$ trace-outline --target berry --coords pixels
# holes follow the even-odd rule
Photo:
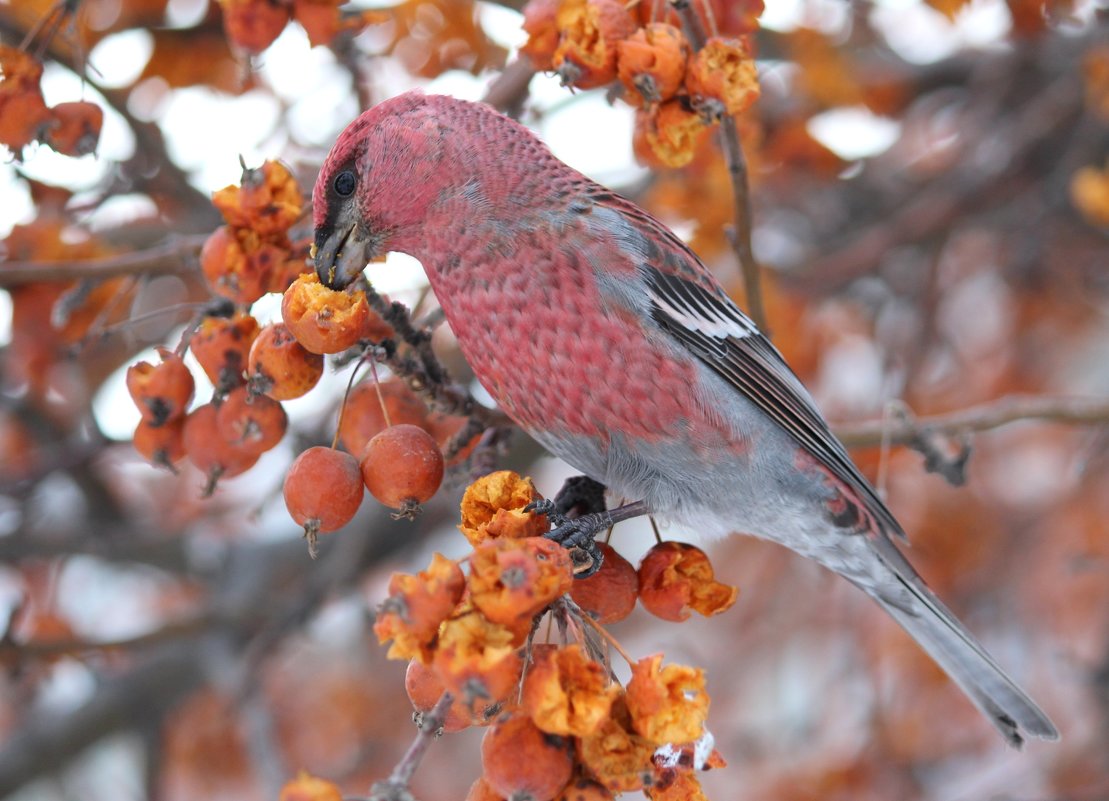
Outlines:
[[[408,424],[422,428],[428,425],[428,409],[402,379],[390,379],[377,383],[371,380],[363,381],[356,385],[348,395],[339,425],[339,442],[351,453],[362,454],[370,439],[387,428],[385,410],[392,425]]]
[[[630,37],[618,43],[618,75],[625,88],[627,101],[636,106],[668,100],[674,96],[682,85],[689,53],[689,47],[681,31],[676,27],[663,23],[653,23],[637,31]]]
[[[315,542],[318,534],[332,532],[347,524],[355,515],[362,501],[363,488],[357,460],[349,454],[329,447],[315,446],[306,450],[295,459],[286,476],[283,491],[285,503],[294,521],[304,527],[311,555],[315,556]]]
[[[207,476],[208,480],[204,490],[204,496],[212,495],[219,479],[232,477],[241,474],[254,465],[258,458],[258,454],[227,442],[219,433],[217,422],[218,410],[214,404],[209,403],[196,408],[185,420],[182,436],[185,452],[192,463]]]
[[[401,516],[413,516],[419,504],[431,499],[443,480],[444,462],[442,454],[431,435],[422,429],[412,425],[394,425],[373,437],[365,448],[361,465],[362,476],[366,486],[374,497],[385,505],[399,510]]]
[[[248,369],[250,388],[254,394],[264,394],[275,400],[287,400],[301,397],[314,387],[322,375],[324,367],[323,356],[309,352],[302,347],[283,323],[274,323],[266,326],[258,336],[249,352]]]
[[[186,456],[183,440],[184,417],[176,420],[171,420],[159,426],[155,426],[144,420],[140,421],[133,436],[133,444],[136,450],[152,464],[172,468]]]
[[[259,333],[258,323],[251,315],[240,311],[230,318],[210,316],[204,319],[190,341],[190,349],[219,393],[224,393],[244,382],[244,374],[252,344]]]
[[[622,556],[606,543],[598,543],[603,559],[600,569],[590,577],[575,580],[570,590],[571,598],[585,611],[593,615],[600,624],[608,624],[620,621],[627,617],[634,608],[638,592],[638,578],[635,568]]]
[[[547,734],[538,729],[528,716],[521,714],[504,716],[488,729],[482,741],[482,756],[483,776],[493,790],[510,799],[531,799],[535,801],[552,801],[571,780],[573,764],[566,742],[562,737]]]
[[[179,356],[165,348],[159,348],[158,352],[163,360],[156,366],[144,361],[129,367],[126,374],[126,386],[140,413],[144,422],[153,427],[161,426],[168,422],[182,419],[194,395],[195,383],[192,375]]]
[[[638,570],[640,601],[648,612],[663,619],[678,622],[688,619],[694,610],[705,616],[715,615],[731,607],[739,593],[737,588],[715,581],[713,569],[706,554],[694,545],[676,542],[663,542],[654,546],[644,557]]]
[[[251,395],[245,387],[238,387],[229,393],[220,406],[217,417],[217,425],[221,436],[229,442],[260,454],[276,446],[284,436],[288,423],[287,414],[280,403],[265,395]]]
[[[282,304],[282,316],[285,323],[296,338],[310,352],[323,354],[336,353],[346,350],[368,335],[375,317],[370,310],[364,292],[336,291],[322,284],[314,272],[300,275],[284,293]]]

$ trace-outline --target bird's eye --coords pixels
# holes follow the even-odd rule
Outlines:
[[[333,185],[335,192],[342,197],[350,196],[354,192],[356,185],[356,178],[354,173],[350,170],[344,170],[334,177]]]

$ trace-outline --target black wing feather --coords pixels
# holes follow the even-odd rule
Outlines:
[[[702,320],[707,324],[731,323],[742,328],[742,336],[716,336],[689,327],[673,317],[662,304],[654,303],[652,311],[656,323],[695,353],[708,366],[752,401],[785,430],[810,454],[828,467],[834,475],[863,499],[887,534],[904,537],[902,529],[875,491],[851,460],[844,447],[831,432],[827,424],[808,398],[799,380],[776,349],[722,290],[644,265],[642,269],[651,290],[664,304],[684,315]]]

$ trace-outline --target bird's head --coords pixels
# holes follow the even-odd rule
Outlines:
[[[358,276],[368,263],[388,250],[410,250],[415,244],[430,206],[445,191],[452,172],[445,163],[444,132],[440,123],[440,105],[458,101],[410,92],[384,102],[363,113],[342,132],[321,168],[313,193],[315,239],[313,252],[316,271],[322,283],[333,288],[344,288]]]

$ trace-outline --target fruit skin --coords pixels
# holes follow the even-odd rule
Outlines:
[[[413,505],[425,502],[433,496],[440,486],[444,473],[444,462],[442,454],[432,436],[417,426],[403,424],[390,427],[373,437],[365,448],[361,464],[362,477],[367,488],[374,497],[383,504],[403,511]]]
[[[276,446],[284,436],[288,423],[288,417],[280,403],[264,395],[251,395],[246,387],[238,387],[229,393],[220,405],[217,417],[217,427],[221,436],[230,443],[261,454]]]
[[[245,382],[245,373],[252,344],[259,333],[259,327],[255,318],[241,311],[230,317],[206,317],[192,337],[189,348],[218,392],[224,393]]]
[[[251,391],[256,394],[264,394],[275,400],[289,400],[303,396],[315,386],[323,374],[324,362],[322,355],[310,353],[301,346],[283,323],[266,325],[255,339],[248,355],[247,366]]]
[[[193,464],[208,476],[208,483],[203,493],[208,496],[213,492],[217,481],[222,478],[230,478],[245,472],[257,462],[259,454],[233,445],[219,435],[217,420],[218,410],[214,404],[208,403],[194,409],[185,419],[182,435],[185,453]]]
[[[290,466],[284,483],[283,494],[287,509],[298,524],[322,533],[332,532],[344,526],[355,516],[363,498],[364,490],[357,460],[349,454],[325,446],[314,446],[301,453]]]
[[[638,593],[638,576],[634,567],[607,543],[597,543],[603,559],[600,569],[590,577],[575,579],[570,591],[571,598],[585,611],[595,616],[597,622],[605,625],[620,621],[627,617],[634,609]]]
[[[387,410],[389,422],[394,425],[407,424],[425,428],[428,416],[427,406],[401,380],[394,378],[380,382],[377,386],[373,380],[362,381],[354,386],[348,396],[339,426],[339,441],[352,454],[361,455],[370,440],[387,427],[386,418],[382,406]]]
[[[705,264],[672,232],[645,211],[559,161],[529,129],[481,104],[411,91],[376,105],[347,126],[325,161],[314,188],[315,266],[320,279],[336,288],[347,287],[377,254],[400,250],[420,260],[467,362],[500,408],[538,442],[619,497],[641,503],[655,515],[708,538],[741,531],[778,542],[838,573],[872,596],[959,684],[1012,746],[1020,745],[1024,734],[1055,740],[1059,734],[1045,714],[1014,684],[923,582],[894,542],[905,532],[839,443],[782,356],[738,307]],[[332,191],[335,179],[353,164],[356,183],[348,198]]]
[[[150,426],[157,427],[169,422],[182,419],[194,396],[195,382],[191,373],[181,358],[169,350],[163,348],[158,351],[163,361],[157,366],[143,361],[129,367],[126,373],[126,385],[131,396],[139,409],[142,420]]]
[[[525,714],[505,715],[490,727],[483,738],[481,752],[484,777],[490,788],[508,798],[534,799],[534,801],[552,801],[571,780],[573,763],[563,738],[546,734],[537,728]]]

